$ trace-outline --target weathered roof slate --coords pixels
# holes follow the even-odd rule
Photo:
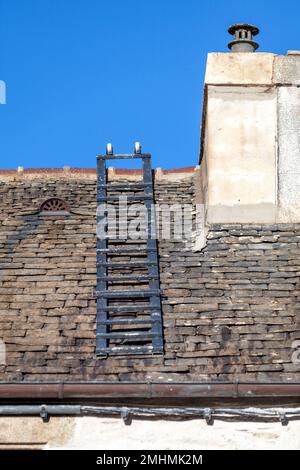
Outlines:
[[[5,341],[7,357],[5,366],[0,366],[0,381],[94,380],[119,381],[153,380],[166,381],[300,381],[300,364],[293,361],[296,340],[300,340],[300,266],[300,224],[262,225],[217,225],[210,227],[207,246],[200,252],[194,252],[191,243],[160,241],[159,246],[164,329],[165,356],[125,357],[112,357],[102,360],[95,357],[95,317],[96,313],[94,291],[96,284],[95,227],[96,191],[95,174],[87,178],[79,172],[59,178],[55,172],[42,173],[32,178],[27,176],[8,178],[4,175],[0,185],[0,337]],[[182,172],[177,179],[156,179],[155,194],[157,202],[169,203],[190,203],[195,197],[193,171]],[[44,217],[35,212],[44,200],[54,196],[66,200],[72,212],[66,217]]]

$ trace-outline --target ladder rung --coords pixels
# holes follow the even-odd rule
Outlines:
[[[146,253],[151,251],[152,252],[156,252],[156,248],[149,248],[145,247],[139,248],[141,247],[136,248],[132,247],[133,248],[126,248],[121,247],[117,248],[113,248],[99,249],[95,250],[100,253],[109,254],[117,253],[117,254],[137,252],[141,253],[145,252]]]
[[[127,238],[116,238],[115,234],[114,232],[114,236],[111,236],[109,235],[99,238],[99,241],[106,241],[110,243],[115,243],[119,242],[125,243],[127,240]],[[147,235],[149,234],[145,233],[145,237],[141,238],[139,238],[140,241],[144,243],[152,239]],[[121,233],[120,232],[123,227],[126,228],[126,225],[123,226],[122,225],[117,233]],[[151,234],[151,230],[148,230],[148,233]]]
[[[154,262],[145,261],[135,262],[131,262],[108,263],[100,263],[102,262],[97,263],[97,266],[101,266],[115,268],[120,268],[124,269],[134,267],[145,267],[149,265],[157,265],[157,261],[152,261]]]
[[[149,297],[157,295],[160,295],[161,291],[158,289],[148,289],[146,290],[117,291],[96,291],[96,296],[98,297],[109,298],[113,299],[114,298],[128,298],[145,297]]]
[[[148,324],[150,325],[154,323],[160,323],[161,321],[160,317],[158,317],[154,319],[151,317],[148,318],[150,319],[126,319],[110,320],[102,321],[101,324],[112,325],[123,325],[142,324]]]
[[[125,214],[128,214],[128,217],[126,218],[133,220],[134,220],[135,214],[130,215],[128,212],[128,206],[126,205],[123,207],[119,207],[119,205],[115,204],[117,205],[110,206],[108,209],[109,209],[113,208],[114,210],[114,214],[117,215],[124,213]],[[97,215],[100,219],[104,217],[102,214]],[[102,211],[106,211],[107,209],[105,206]],[[102,202],[98,200],[97,202]]]
[[[152,311],[152,315],[156,314],[160,316],[160,312],[157,306],[147,305],[125,305],[127,306],[121,305],[123,306],[113,306],[101,307],[97,310],[99,311],[112,312],[118,312],[116,313],[123,312],[127,312],[127,313],[131,312],[135,313],[137,311],[139,312],[143,311],[148,310]]]
[[[135,280],[140,281],[148,281],[152,279],[158,279],[158,275],[127,275],[129,276],[123,275],[125,276],[102,276],[97,278],[98,281],[113,282],[118,282]]]
[[[129,339],[145,339],[152,338],[159,335],[150,332],[134,331],[135,332],[129,331],[123,332],[115,332],[101,333],[97,333],[97,338],[103,338],[122,339],[126,340]]]
[[[156,351],[155,352],[152,346],[120,346],[116,347],[100,348],[97,349],[96,354],[101,356],[102,355],[106,356],[107,354],[111,354],[111,355],[115,354],[122,355],[122,354],[126,355],[135,354],[133,355],[139,354],[160,353],[162,352],[162,350]]]
[[[106,160],[123,159],[135,159],[142,158],[140,159],[152,157],[151,156],[151,154],[115,154],[111,155],[98,155],[98,159]]]
[[[116,243],[117,243],[125,245],[124,247],[129,246],[127,247],[132,247],[132,245],[138,245],[138,247],[145,247],[147,246],[143,240],[136,239],[128,239],[128,238],[124,240],[120,239],[117,239],[113,242]]]
[[[151,195],[128,195],[130,196],[126,196],[126,200],[129,201],[148,200],[153,200],[153,196]],[[122,197],[124,196],[122,195],[119,196],[113,196],[99,197],[97,200],[97,202],[116,201],[119,201],[121,196]]]
[[[127,243],[130,245],[127,235],[123,238],[118,233],[118,235],[114,237],[109,235],[99,238],[98,237],[99,241],[106,241],[110,243],[119,243],[123,244]],[[139,244],[137,243],[143,244],[148,242],[148,241],[152,239],[150,237],[146,237],[144,238],[140,238],[136,240],[133,240],[132,238],[132,244]]]
[[[128,190],[135,189],[143,189],[143,188],[152,186],[152,183],[147,183],[141,182],[140,183],[136,183],[112,184],[114,183],[106,184],[100,184],[98,185],[99,189],[119,190],[128,189]]]

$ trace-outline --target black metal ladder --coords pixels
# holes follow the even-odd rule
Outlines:
[[[139,154],[126,155],[106,155],[97,157],[97,206],[118,201],[120,196],[111,195],[111,191],[118,192],[123,196],[129,191],[135,194],[127,196],[127,202],[140,201],[146,209],[147,236],[145,240],[112,240],[107,235],[97,236],[97,288],[96,292],[97,304],[96,353],[99,356],[131,354],[163,354],[162,319],[157,246],[155,221],[153,185],[151,163],[151,154]],[[138,182],[112,183],[107,180],[106,160],[129,159],[138,158],[142,159],[142,168],[143,180]],[[131,287],[126,291],[126,282],[148,284],[147,288],[140,289]],[[103,211],[97,211],[97,225],[103,221]],[[121,282],[122,290],[118,290],[114,287]],[[139,259],[135,260],[121,259],[130,256]],[[131,270],[131,274],[127,274],[126,270]],[[136,269],[143,272],[134,273]]]

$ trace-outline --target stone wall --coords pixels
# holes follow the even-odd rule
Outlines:
[[[95,417],[52,417],[48,423],[43,423],[40,417],[1,417],[0,438],[0,449],[47,449],[69,449],[76,450],[80,449],[101,450],[157,450],[218,449],[228,450],[245,449],[251,450],[256,449],[270,449],[274,450],[283,449],[300,449],[300,421],[291,421],[288,426],[283,426],[277,422],[270,423],[244,422],[229,422],[215,421],[214,426],[208,426],[203,419],[181,421],[161,420],[149,420],[133,419],[131,426],[125,426],[121,418]]]
[[[117,381],[139,380],[208,381],[281,381],[300,380],[300,364],[292,363],[292,355],[295,350],[294,340],[300,339],[299,307],[300,303],[300,224],[258,225],[234,224],[210,225],[205,248],[200,252],[195,252],[191,241],[179,241],[159,240],[159,253],[163,311],[165,355],[161,356],[110,357],[103,359],[95,358],[95,328],[96,306],[94,291],[96,286],[95,225],[96,193],[95,176],[86,174],[58,175],[40,173],[21,177],[3,176],[0,182],[1,211],[0,244],[0,336],[6,343],[7,366],[0,366],[0,379],[4,381],[96,380]],[[155,183],[155,196],[158,203],[190,203],[195,200],[194,173],[184,172],[157,177]],[[62,198],[70,205],[71,211],[67,216],[39,215],[38,210],[42,202],[53,196]]]

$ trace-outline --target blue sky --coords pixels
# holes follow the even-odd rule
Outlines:
[[[261,46],[259,50],[283,54],[289,49],[300,49],[299,26],[300,2],[296,0],[279,1],[253,0],[247,2],[229,0],[0,0],[0,79],[5,81],[7,88],[7,105],[0,105],[0,168],[33,167],[94,167],[96,154],[103,153],[107,142],[112,141],[116,152],[131,152],[135,139],[142,142],[144,151],[153,153],[153,166],[172,168],[197,164],[199,149],[202,91],[207,52],[226,52],[230,37],[226,30],[233,22],[248,22],[258,25],[262,31],[257,40]]]

